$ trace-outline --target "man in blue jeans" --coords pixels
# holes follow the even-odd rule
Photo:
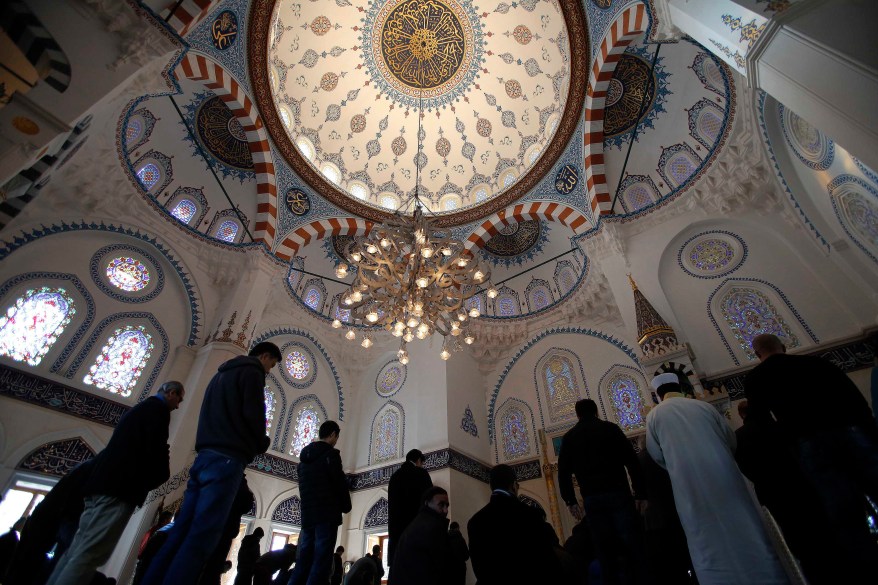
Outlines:
[[[296,564],[288,585],[323,585],[328,584],[333,564],[333,551],[336,541],[338,527],[342,522],[342,514],[350,512],[352,506],[350,494],[339,451],[335,448],[341,428],[335,421],[326,421],[320,427],[317,441],[313,442],[302,450],[298,467],[302,520],[302,530],[299,536]]]
[[[269,342],[256,344],[247,356],[239,356],[222,364],[206,389],[199,417],[195,446],[198,454],[190,470],[190,477],[181,507],[165,544],[157,555],[142,581],[142,585],[173,585],[197,583],[206,561],[217,544],[243,478],[244,469],[257,455],[266,451],[270,442],[266,434],[264,391],[266,374],[281,360],[280,348]]]

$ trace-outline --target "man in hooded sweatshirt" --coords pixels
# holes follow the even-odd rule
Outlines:
[[[308,445],[301,451],[298,471],[301,502],[302,529],[299,536],[296,565],[290,578],[289,585],[324,585],[329,582],[333,564],[333,550],[336,543],[337,531],[342,522],[342,514],[350,512],[352,507],[349,489],[342,465],[340,453],[335,447],[341,429],[335,421],[326,421],[320,427],[317,440]]]
[[[271,342],[262,342],[253,347],[247,356],[238,356],[222,364],[207,386],[199,417],[195,445],[197,456],[190,470],[190,477],[181,507],[167,541],[144,576],[143,585],[175,585],[196,583],[209,556],[217,545],[244,476],[244,469],[255,457],[268,449],[270,441],[266,433],[264,391],[266,374],[282,359],[280,349]]]

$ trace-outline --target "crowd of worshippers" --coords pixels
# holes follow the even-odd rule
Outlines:
[[[777,336],[758,335],[751,345],[760,363],[745,377],[745,398],[738,406],[744,424],[735,432],[716,408],[689,395],[687,379],[673,372],[658,374],[651,383],[659,402],[649,411],[639,453],[618,425],[599,418],[596,402],[585,398],[574,405],[578,421],[563,437],[558,462],[559,494],[577,523],[564,545],[542,511],[519,501],[515,469],[503,463],[490,469],[490,500],[467,522],[467,539],[448,517],[451,504],[447,490],[432,483],[422,451],[412,449],[388,485],[388,570],[380,545],[352,564],[344,560],[344,547],[334,548],[343,516],[352,510],[350,491],[337,443],[341,429],[333,420],[321,424],[317,439],[302,450],[298,469],[302,529],[297,543],[261,555],[262,528],[242,538],[237,558],[235,585],[379,585],[389,570],[389,585],[462,585],[468,581],[468,559],[478,585],[542,584],[765,585],[807,582],[813,585],[874,582],[878,577],[878,544],[865,518],[868,499],[878,503],[878,428],[868,404],[852,381],[838,368],[821,358],[789,355]],[[9,585],[80,585],[116,583],[96,570],[108,560],[136,506],[169,477],[168,427],[171,413],[184,400],[183,384],[171,381],[123,416],[104,450],[63,477],[21,526],[0,538],[0,584]],[[232,565],[228,558],[242,518],[255,504],[243,472],[255,456],[268,450],[263,395],[266,374],[282,359],[277,345],[261,342],[246,355],[224,362],[206,388],[197,428],[195,458],[181,506],[175,517],[163,512],[141,540],[133,585],[217,585]],[[772,517],[781,534],[772,533]]]

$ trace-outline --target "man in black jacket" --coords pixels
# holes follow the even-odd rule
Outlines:
[[[561,584],[559,564],[543,526],[544,522],[537,510],[522,503],[517,497],[518,483],[513,469],[509,465],[499,464],[490,471],[490,485],[492,492],[489,503],[474,515],[468,523],[469,551],[473,569],[479,585],[542,584]],[[523,553],[521,535],[527,534],[527,551]],[[395,567],[391,572],[391,578],[394,574]]]
[[[170,477],[168,443],[170,414],[183,400],[185,391],[181,382],[171,381],[162,385],[155,396],[151,396],[133,408],[121,418],[106,448],[95,457],[92,471],[83,486],[85,506],[79,522],[79,527],[69,548],[58,562],[48,582],[52,585],[77,585],[90,582],[97,567],[103,565],[110,557],[135,508],[142,504],[148,492],[160,485]]]
[[[838,582],[854,582],[866,575],[878,575],[878,548],[864,518],[865,494],[878,502],[878,431],[867,402],[851,379],[835,365],[819,357],[787,355],[785,346],[777,336],[763,333],[752,340],[752,347],[760,363],[745,378],[745,392],[748,403],[748,423],[765,432],[775,432],[793,454],[796,462],[816,494],[810,505],[821,507],[831,528],[823,533],[824,539],[831,538],[837,555],[832,564],[838,568]]]
[[[192,466],[182,505],[165,545],[156,557],[144,578],[143,585],[176,585],[197,583],[206,562],[219,541],[243,477],[245,468],[256,456],[268,449],[270,441],[266,433],[264,391],[266,374],[282,359],[279,348],[271,342],[262,342],[253,347],[247,356],[240,356],[223,363],[207,386],[200,411],[195,445],[197,456]]]
[[[340,453],[335,447],[340,433],[340,426],[334,421],[326,421],[320,427],[317,440],[308,445],[301,451],[298,472],[301,501],[302,529],[299,536],[296,565],[290,578],[289,585],[324,585],[328,583],[332,567],[333,547],[336,541],[338,527],[342,522],[342,514],[350,512],[352,506],[347,479],[343,471]]]
[[[428,472],[424,468],[425,458],[421,450],[413,449],[406,454],[406,460],[396,472],[391,476],[388,488],[388,564],[392,567],[397,543],[404,530],[417,515],[421,506],[421,497],[433,484]]]
[[[646,486],[634,448],[621,429],[616,424],[597,418],[597,403],[588,399],[577,401],[575,408],[579,421],[563,438],[559,459],[559,479],[561,496],[577,521],[582,520],[583,512],[577,501],[571,477],[576,476],[582,497],[586,520],[592,533],[601,567],[602,583],[609,585],[622,582],[631,583],[646,583],[646,556],[641,522],[637,513],[646,511]],[[634,490],[634,499],[625,472],[627,468]]]

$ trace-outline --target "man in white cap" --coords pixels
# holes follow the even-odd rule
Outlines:
[[[785,584],[789,582],[779,562],[763,526],[760,513],[734,460],[735,435],[728,424],[715,408],[703,402],[685,397],[676,373],[664,373],[655,377],[651,384],[661,402],[647,415],[647,449],[654,460],[668,471],[672,482],[675,503],[687,538],[688,546],[697,578],[701,585],[717,585],[755,583],[762,585]]]

